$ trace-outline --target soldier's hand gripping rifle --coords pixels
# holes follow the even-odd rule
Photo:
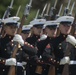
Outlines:
[[[19,34],[21,34],[22,27],[24,24],[25,19],[26,19],[29,14],[30,8],[31,8],[32,0],[30,0],[30,3],[26,5],[23,16],[22,15],[21,23],[17,32]],[[17,41],[15,45],[16,46],[14,46],[12,51],[14,52],[12,54],[11,57],[14,58],[16,57],[16,54],[18,50],[19,43]],[[9,70],[8,75],[16,75],[16,73],[15,66],[12,65]]]
[[[69,11],[69,7],[71,2],[71,0],[69,0],[67,7],[64,9],[63,16],[64,16],[68,15]]]
[[[10,6],[8,6],[8,7],[4,14],[2,19],[8,18],[10,14],[10,12],[13,7],[12,8],[14,0],[12,0]]]

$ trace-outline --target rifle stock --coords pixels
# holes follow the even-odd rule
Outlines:
[[[8,75],[15,75],[16,73],[16,69],[14,65],[12,65],[9,70]],[[17,41],[15,47],[14,45],[12,57],[15,58],[16,54],[18,50],[18,44]]]
[[[48,75],[55,75],[55,66],[50,66],[49,70]]]
[[[67,43],[66,48],[66,52],[64,53],[64,57],[67,56],[71,55],[70,54],[70,51],[73,46],[69,43]],[[62,75],[69,75],[69,64],[68,63],[64,65]]]

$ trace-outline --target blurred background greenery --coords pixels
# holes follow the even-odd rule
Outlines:
[[[56,0],[33,0],[32,5],[31,12],[30,10],[30,15],[28,17],[26,22],[24,23],[26,24],[30,23],[28,22],[34,19],[38,9],[40,9],[40,15],[42,11],[44,7],[44,6],[46,3],[50,3],[50,10],[52,6],[53,7]],[[11,15],[9,16],[15,16],[17,12],[19,6],[21,5],[21,8],[19,14],[17,15],[21,18],[23,14],[24,9],[26,5],[27,4],[28,4],[30,0],[14,0],[13,9],[11,11]],[[11,0],[0,0],[0,18],[2,18],[4,14],[5,11],[10,4],[11,2]],[[67,5],[68,4],[68,0],[58,0],[58,4],[56,5],[60,5],[63,4],[62,13],[59,15],[62,15],[64,9]],[[76,1],[76,0],[71,0],[70,9],[74,1],[75,3]],[[76,4],[75,4],[73,12],[74,15],[76,10],[75,8],[76,6]]]

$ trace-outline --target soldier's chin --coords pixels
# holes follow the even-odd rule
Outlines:
[[[70,32],[65,32],[65,35],[68,35],[69,33]]]
[[[13,36],[17,33],[12,33],[11,36]]]

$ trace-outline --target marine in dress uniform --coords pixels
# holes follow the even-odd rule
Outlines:
[[[46,21],[45,19],[36,19],[32,21],[29,23],[33,25],[32,30],[32,34],[28,39],[27,37],[26,41],[31,44],[35,47],[37,48],[37,42],[40,37],[41,32],[44,24]],[[38,58],[37,55],[32,57],[31,57],[29,61],[28,63],[27,61],[26,70],[26,75],[35,75],[35,72],[37,63],[36,62]]]
[[[39,57],[42,56],[41,62],[42,60],[43,62],[43,64],[39,66],[43,67],[42,68],[42,72],[41,75],[48,75],[49,69],[51,64],[51,68],[54,63],[54,62],[55,61],[50,59],[54,59],[53,50],[53,48],[51,44],[51,39],[54,38],[55,35],[57,31],[57,28],[59,25],[60,24],[55,21],[47,21],[45,24],[45,29],[47,34],[47,38],[43,39],[44,40],[39,41],[37,46],[39,50],[38,49],[38,53],[37,53]],[[42,44],[42,45],[41,46],[41,44]],[[46,63],[47,63],[47,64],[46,65]],[[49,64],[50,64],[50,65],[49,66]]]
[[[33,25],[23,25],[21,34],[23,39],[24,39],[25,42],[26,40],[29,36],[32,26]]]
[[[71,49],[70,48],[70,53],[69,58],[70,56],[69,68],[69,75],[76,75],[76,70],[75,72],[76,66],[76,56],[75,58],[76,54],[76,39],[71,41],[72,43],[74,40],[75,43]],[[74,35],[73,38],[75,38]]]
[[[68,34],[70,33],[73,21],[74,21],[74,17],[70,16],[61,16],[63,17],[59,17],[56,21],[60,22],[59,28],[60,32],[60,35],[57,37],[53,39],[52,40],[51,42],[54,49],[54,51],[55,59],[59,62],[60,62],[61,65],[58,67],[57,65],[56,70],[56,75],[62,75],[63,68],[64,66],[63,65],[67,63],[69,63],[69,58],[67,55],[65,58],[64,56],[65,51],[66,53],[65,49],[66,51],[66,41],[65,41],[67,37]],[[66,60],[66,62],[64,61]],[[67,57],[67,60],[66,58]]]
[[[28,47],[28,44],[24,43],[24,42],[21,36],[15,33],[17,33],[17,21],[21,18],[17,17],[10,17],[8,18],[7,18],[1,21],[3,22],[5,26],[4,31],[5,29],[5,36],[1,38],[0,39],[0,59],[1,57],[0,62],[1,62],[0,65],[0,74],[3,75],[8,75],[9,69],[11,65],[13,65],[17,68],[16,73],[18,75],[23,75],[24,73],[22,63],[22,61],[26,61],[27,59],[26,55],[24,54],[26,53],[31,55],[29,56],[36,54],[36,50],[33,48],[34,47],[29,45]],[[15,44],[15,42],[19,42],[20,44],[24,44],[20,46],[22,47],[19,47],[19,49],[17,53],[16,54],[16,58],[11,58],[12,52],[13,52],[12,49]]]

